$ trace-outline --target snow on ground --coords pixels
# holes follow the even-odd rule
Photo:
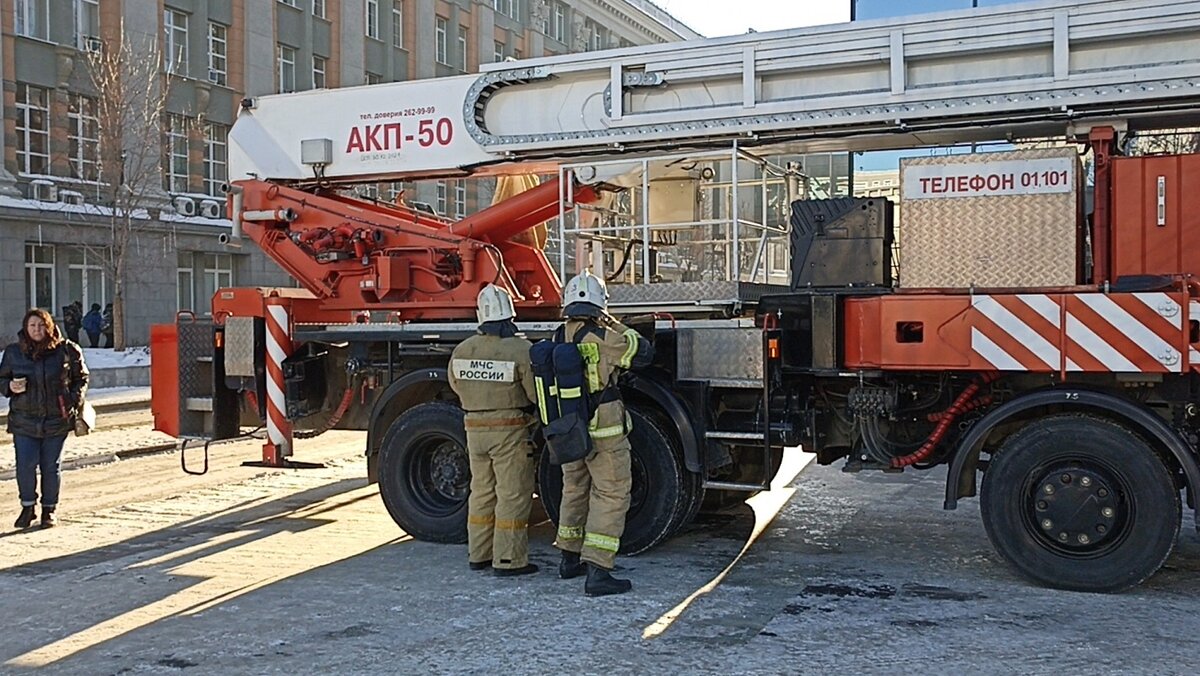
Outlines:
[[[150,365],[150,352],[148,346],[129,347],[121,353],[110,348],[83,348],[86,365],[91,370],[130,367],[144,367]]]
[[[87,400],[95,406],[127,404],[137,402],[149,402],[151,398],[151,387],[121,387],[90,390],[87,394]],[[6,398],[0,397],[0,416],[7,416],[10,401]]]

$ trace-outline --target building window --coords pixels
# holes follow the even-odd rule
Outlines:
[[[392,43],[395,48],[403,48],[403,11],[401,1],[397,0],[392,9]]]
[[[217,196],[222,194],[222,186],[228,181],[227,164],[227,139],[229,127],[219,124],[208,124],[206,130],[204,160],[204,191],[210,195]]]
[[[379,7],[378,0],[366,0],[365,5],[366,36],[375,39],[379,39]]]
[[[164,12],[164,52],[165,62],[164,67],[166,72],[184,76],[188,76],[188,14],[167,8]]]
[[[468,29],[460,26],[457,40],[459,51],[459,61],[461,65],[461,70],[468,71],[468,53],[469,33]]]
[[[69,157],[71,169],[71,175],[75,178],[94,181],[99,179],[99,149],[97,109],[97,100],[80,94],[71,94],[69,99],[68,122]]]
[[[166,169],[164,173],[164,188],[169,192],[187,192],[189,175],[188,166],[188,121],[183,115],[168,114],[165,121]]]
[[[604,41],[603,30],[601,26],[588,18],[585,22],[585,28],[590,37],[589,38],[588,49],[592,51],[600,50],[604,48]]]
[[[406,190],[403,182],[392,182],[387,184],[386,197],[388,203],[400,206],[406,206]]]
[[[448,42],[448,24],[447,20],[441,17],[436,17],[435,22],[435,59],[437,63],[443,64],[447,64]]]
[[[505,57],[505,43],[498,41],[494,41],[494,53],[493,57],[495,62],[502,62]]]
[[[327,61],[325,57],[314,55],[312,68],[313,70],[313,87],[319,89],[326,87],[326,75]]]
[[[209,22],[208,41],[209,60],[208,69],[208,78],[210,82],[222,86],[227,85],[227,27],[219,23]]]
[[[283,93],[294,92],[296,89],[295,74],[295,67],[296,49],[282,44],[277,44],[277,57],[279,92]]]
[[[49,0],[15,0],[15,33],[27,37],[45,40],[49,39],[48,29],[49,23]]]
[[[190,252],[179,252],[177,266],[177,311],[195,311],[194,260],[194,254]]]
[[[18,171],[30,174],[47,174],[49,169],[48,120],[49,116],[48,99],[48,90],[24,84],[16,84],[16,120],[15,129],[17,137],[16,157]]]
[[[464,218],[466,214],[466,186],[464,181],[460,180],[454,181],[453,202],[453,210],[454,218],[460,220]]]
[[[326,17],[326,13],[325,0],[313,0],[312,5],[312,12],[314,16],[322,19]]]
[[[278,2],[280,2],[286,5],[293,7],[297,7],[297,0],[278,0]]]
[[[232,258],[231,254],[203,254],[203,278],[202,299],[205,304],[205,314],[211,314],[211,300],[218,289],[231,287],[233,283]]]
[[[447,212],[447,185],[446,181],[436,181],[435,204],[435,209],[439,216],[444,216]]]
[[[567,6],[562,1],[556,1],[553,3],[551,23],[551,37],[563,43],[567,42]]]
[[[74,32],[76,48],[90,52],[99,36],[99,0],[75,0],[75,10],[74,14],[75,26]]]
[[[68,295],[67,302],[80,301],[85,311],[90,308],[93,303],[98,304],[103,308],[108,302],[108,285],[102,261],[95,253],[89,253],[85,248],[69,248],[67,252],[68,266]]]
[[[382,75],[368,71],[365,71],[364,76],[365,85],[366,84],[370,85],[374,84],[378,84],[382,82]]]
[[[27,307],[47,309],[53,312],[56,308],[55,287],[55,252],[53,246],[27,243],[25,253],[26,291]]]
[[[496,12],[505,15],[514,19],[518,19],[520,15],[520,4],[519,0],[493,0],[493,6]]]

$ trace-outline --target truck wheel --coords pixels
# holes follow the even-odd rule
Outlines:
[[[684,489],[684,468],[682,458],[669,434],[649,416],[631,407],[628,411],[634,424],[630,434],[632,479],[631,504],[627,514],[625,531],[621,539],[620,554],[631,555],[643,552],[670,536],[680,525],[691,498]],[[547,515],[557,525],[562,494],[562,476],[560,467],[549,463],[547,454],[543,452],[538,471],[538,491]]]
[[[381,496],[389,514],[404,531],[419,540],[447,543],[466,543],[466,519],[470,480],[470,471],[464,427],[464,413],[456,406],[443,403],[426,403],[414,407],[399,416],[390,426],[382,442],[379,463],[379,479]]]
[[[1113,592],[1135,586],[1156,572],[1168,556],[1176,541],[1181,521],[1179,491],[1165,465],[1145,441],[1124,427],[1093,416],[1064,415],[1033,422],[1008,438],[989,462],[981,488],[981,512],[988,536],[996,550],[1021,573],[1046,586],[1078,591]]]

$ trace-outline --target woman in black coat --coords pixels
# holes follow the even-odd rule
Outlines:
[[[41,471],[42,527],[50,527],[56,524],[55,510],[59,499],[61,454],[66,437],[74,429],[76,416],[83,402],[89,374],[78,344],[63,339],[50,314],[40,309],[31,309],[26,314],[17,341],[5,349],[0,367],[0,393],[10,398],[8,425],[16,450],[16,473],[22,509],[15,528],[28,528],[36,517],[34,507],[37,502],[37,470]]]

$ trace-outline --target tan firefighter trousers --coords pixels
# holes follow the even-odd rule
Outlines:
[[[593,452],[583,460],[563,465],[563,493],[555,546],[564,551],[579,552],[582,560],[606,569],[612,570],[625,526],[626,515],[629,507],[631,486],[630,447],[626,432],[614,436],[593,438]]]
[[[528,524],[534,487],[534,450],[528,439],[533,418],[520,411],[488,411],[484,420],[480,414],[471,414],[466,423],[467,442],[471,473],[471,488],[468,506],[468,536],[469,558],[471,562],[491,561],[494,568],[508,569],[525,567],[528,563]]]

